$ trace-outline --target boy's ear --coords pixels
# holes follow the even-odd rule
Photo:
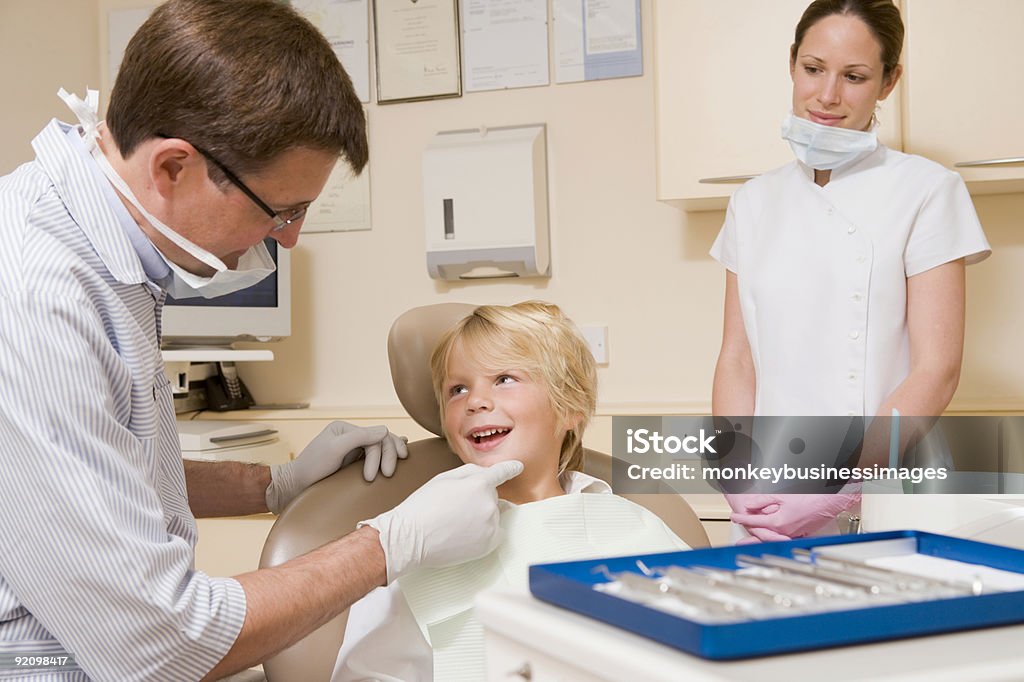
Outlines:
[[[583,420],[583,414],[574,414],[569,416],[565,423],[565,427],[567,431],[576,429]]]

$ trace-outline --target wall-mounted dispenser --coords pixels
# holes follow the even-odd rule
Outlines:
[[[539,124],[438,133],[423,154],[423,177],[427,267],[432,278],[449,280],[506,277],[550,276],[545,125]]]

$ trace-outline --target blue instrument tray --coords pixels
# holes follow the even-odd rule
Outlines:
[[[1024,574],[1024,551],[919,531],[893,531],[869,534],[811,538],[771,543],[538,565],[529,567],[530,590],[535,597],[707,659],[737,659],[1024,622],[1024,590],[874,606],[838,611],[714,624],[700,623],[594,589],[594,585],[610,580],[598,567],[605,566],[610,573],[639,572],[637,559],[649,566],[684,566],[699,565],[735,570],[737,554],[771,554],[790,556],[790,550],[908,538],[916,542],[916,553]]]

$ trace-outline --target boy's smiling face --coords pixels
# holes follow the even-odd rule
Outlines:
[[[545,387],[523,370],[512,368],[498,370],[480,365],[459,340],[451,350],[443,389],[445,430],[451,447],[463,462],[489,466],[497,462],[512,459],[521,460],[526,466],[526,475],[556,476],[561,445],[567,429],[560,421]]]

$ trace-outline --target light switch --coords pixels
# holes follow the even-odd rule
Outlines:
[[[607,365],[609,361],[608,348],[608,327],[603,325],[597,326],[582,326],[580,330],[597,364],[602,365]]]

